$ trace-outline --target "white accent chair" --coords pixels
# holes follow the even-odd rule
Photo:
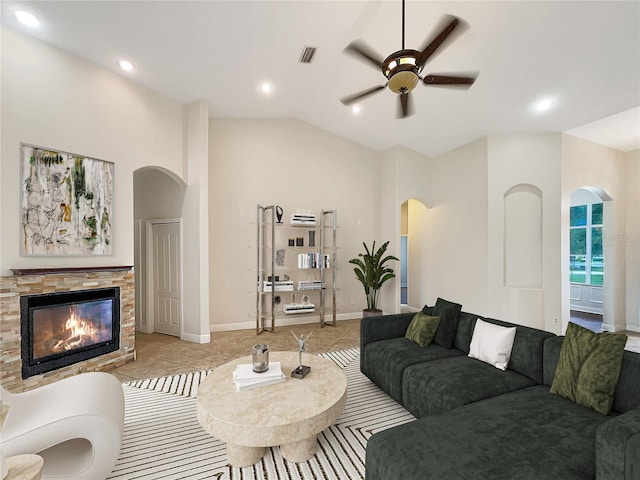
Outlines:
[[[121,384],[115,376],[107,373],[95,372],[76,375],[23,393],[13,394],[2,388],[2,400],[10,409],[2,433],[1,449],[4,458],[21,454],[39,454],[44,460],[42,479],[73,480],[105,480],[111,472],[119,456],[124,424],[124,396]]]

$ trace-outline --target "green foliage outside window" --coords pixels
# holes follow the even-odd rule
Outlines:
[[[604,269],[603,256],[603,234],[602,230],[603,216],[603,203],[597,204],[574,206],[570,210],[570,282],[603,286]]]

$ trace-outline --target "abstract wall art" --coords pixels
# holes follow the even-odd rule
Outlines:
[[[111,255],[113,251],[113,195],[114,163],[90,158],[80,155],[38,147],[21,143],[22,178],[21,193],[22,255]]]

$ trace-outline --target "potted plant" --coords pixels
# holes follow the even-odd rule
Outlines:
[[[387,281],[395,277],[392,268],[385,266],[386,262],[399,259],[392,255],[384,256],[390,241],[383,243],[376,251],[376,245],[374,241],[370,251],[365,242],[363,242],[365,253],[358,254],[358,258],[352,259],[348,262],[357,266],[353,269],[357,278],[362,284],[364,288],[367,301],[367,307],[363,312],[363,317],[379,315],[383,312],[377,306],[379,291],[382,285]]]

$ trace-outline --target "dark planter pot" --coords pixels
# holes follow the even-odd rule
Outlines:
[[[381,316],[383,312],[379,309],[364,309],[363,312],[363,318],[377,316]]]

